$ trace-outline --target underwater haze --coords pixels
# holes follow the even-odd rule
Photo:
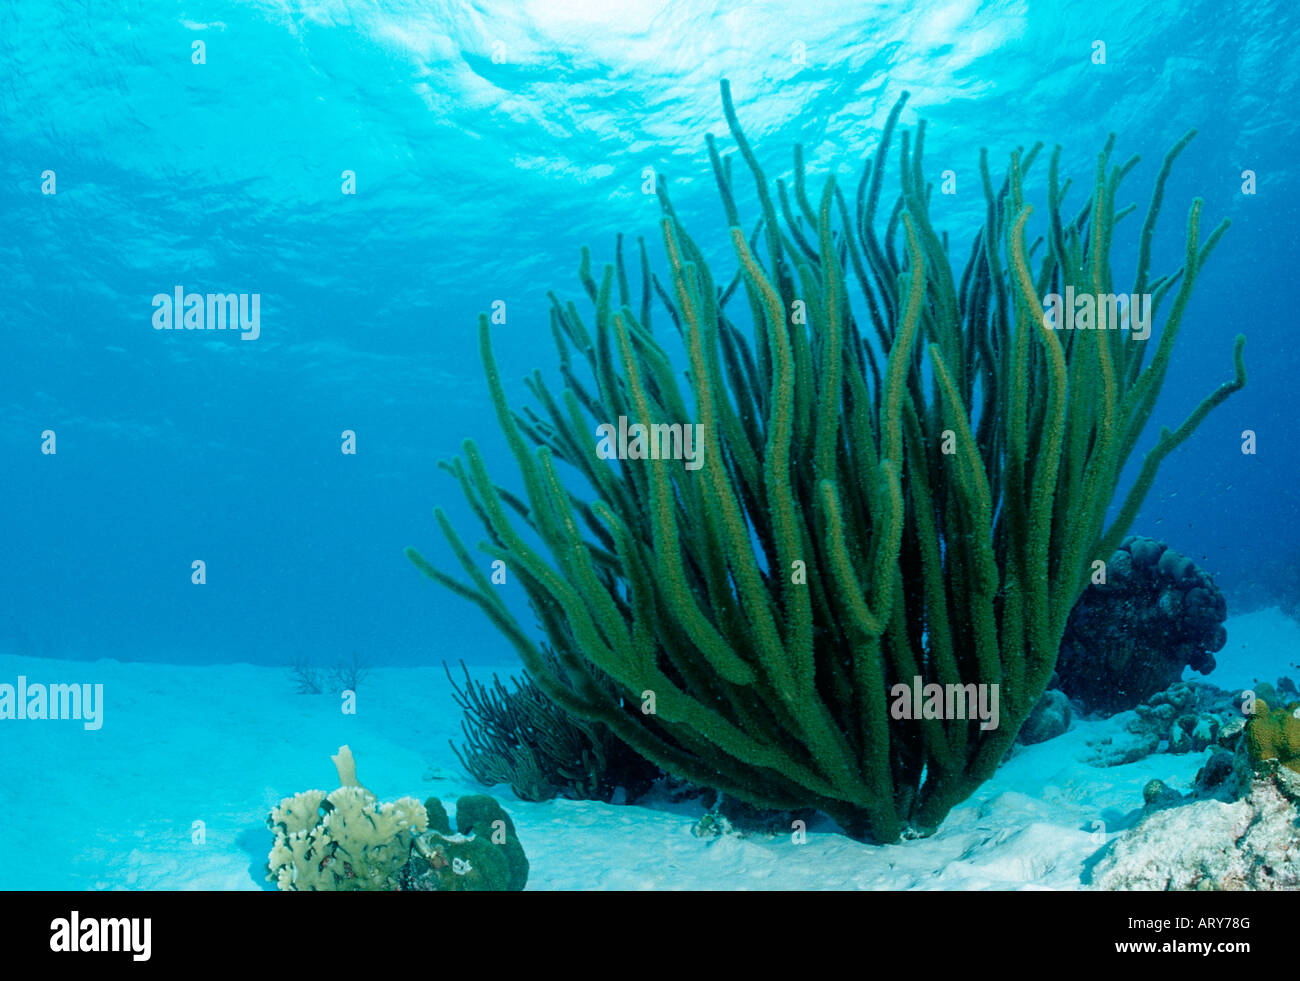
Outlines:
[[[1139,453],[1231,374],[1232,337],[1245,332],[1249,382],[1169,458],[1132,529],[1181,549],[1242,602],[1277,603],[1265,571],[1300,561],[1294,389],[1300,366],[1287,292],[1296,265],[1298,8],[1288,1],[769,3],[389,2],[10,4],[0,7],[0,263],[4,284],[0,341],[0,503],[7,554],[0,591],[0,651],[37,657],[273,665],[357,655],[377,666],[510,657],[509,645],[474,607],[423,579],[402,554],[412,544],[443,568],[455,564],[431,516],[438,503],[473,544],[475,524],[454,479],[436,466],[476,438],[493,473],[513,472],[478,360],[476,314],[506,305],[493,341],[513,404],[527,400],[521,379],[536,367],[555,379],[547,291],[587,305],[576,271],[585,244],[598,268],[614,258],[615,235],[644,236],[662,272],[658,206],[645,174],[662,175],[681,218],[713,256],[728,245],[704,134],[730,149],[718,81],[729,78],[739,118],[770,178],[791,177],[791,145],[802,143],[813,185],[832,172],[852,187],[897,96],[911,92],[899,126],[927,119],[927,179],[955,174],[955,194],[934,194],[934,224],[964,244],[985,217],[977,154],[986,146],[998,174],[1015,147],[1062,145],[1062,170],[1085,187],[1107,134],[1115,132],[1117,157],[1143,156],[1121,196],[1143,208],[1161,156],[1190,127],[1200,131],[1172,172],[1154,246],[1155,268],[1178,266],[1187,205],[1204,197],[1203,229],[1232,220],[1192,298],[1167,383]],[[155,329],[155,296],[183,292],[259,295],[257,334]],[[751,184],[742,181],[741,211],[756,214]],[[1257,433],[1257,453],[1240,453],[1244,429]],[[506,601],[524,610],[526,596],[510,583]],[[1132,235],[1124,235],[1116,256],[1131,263]]]

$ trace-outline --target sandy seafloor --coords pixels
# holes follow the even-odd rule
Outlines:
[[[264,864],[271,840],[264,816],[279,799],[308,788],[332,789],[338,783],[329,757],[344,742],[353,748],[361,781],[381,798],[438,796],[446,801],[485,790],[464,772],[447,745],[461,722],[441,666],[375,669],[360,687],[356,715],[343,715],[334,696],[296,694],[287,670],[240,664],[213,666],[54,660],[0,654],[0,682],[103,683],[103,727],[87,732],[80,721],[0,720],[0,889],[265,889]],[[1068,734],[1018,751],[930,838],[877,847],[848,839],[828,822],[812,824],[805,844],[793,844],[789,835],[698,839],[690,831],[702,812],[699,802],[670,803],[661,794],[632,806],[561,800],[542,803],[519,802],[506,786],[493,791],[513,817],[532,867],[528,889],[1074,889],[1084,887],[1087,871],[1107,842],[1137,821],[1145,783],[1156,777],[1185,792],[1208,754],[1156,754],[1130,765],[1102,768],[1086,763],[1097,740],[1122,735],[1128,713],[1101,721],[1075,720]],[[1271,609],[1232,618],[1217,670],[1205,679],[1228,689],[1290,674],[1300,682],[1300,625]],[[204,821],[205,842],[192,842],[193,822]],[[519,671],[510,660],[495,667],[502,675]],[[490,680],[493,666],[479,666],[475,676]]]

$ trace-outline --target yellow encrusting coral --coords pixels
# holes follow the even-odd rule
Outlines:
[[[1274,710],[1262,699],[1256,699],[1253,715],[1248,720],[1245,731],[1247,749],[1252,762],[1256,764],[1275,759],[1282,765],[1300,774],[1300,717],[1295,713],[1300,712],[1300,702],[1294,702]]]

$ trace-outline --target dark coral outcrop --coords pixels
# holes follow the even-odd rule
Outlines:
[[[1188,558],[1159,541],[1139,536],[1129,536],[1107,562],[1106,582],[1089,586],[1070,615],[1056,668],[1061,688],[1090,711],[1118,712],[1135,706],[1181,679],[1185,666],[1207,675],[1217,666],[1213,655],[1226,644],[1226,602],[1211,577]]]

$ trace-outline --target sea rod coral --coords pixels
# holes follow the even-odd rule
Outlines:
[[[480,349],[498,419],[521,472],[523,495],[496,486],[473,440],[448,469],[488,533],[476,561],[441,509],[434,513],[469,582],[437,570],[411,548],[407,554],[425,574],[479,605],[516,648],[540,689],[571,713],[604,723],[634,750],[669,772],[762,807],[821,809],[851,832],[883,841],[932,831],[993,772],[1051,677],[1067,617],[1087,582],[1092,561],[1107,559],[1121,542],[1165,457],[1245,380],[1241,336],[1234,347],[1234,374],[1173,429],[1162,428],[1107,525],[1122,473],[1154,409],[1195,280],[1228,223],[1201,239],[1199,199],[1189,209],[1182,267],[1159,277],[1150,272],[1153,239],[1167,175],[1192,133],[1166,155],[1139,230],[1133,289],[1164,322],[1149,341],[1123,330],[1053,329],[1043,314],[1049,294],[1114,298],[1111,248],[1116,227],[1136,206],[1116,208],[1118,189],[1137,161],[1112,162],[1113,136],[1098,157],[1091,196],[1072,217],[1063,210],[1070,183],[1058,176],[1059,147],[1049,156],[1045,207],[1027,203],[1024,181],[1042,146],[1014,152],[1000,186],[979,154],[987,217],[955,274],[946,238],[933,227],[923,161],[925,122],[897,141],[899,196],[881,223],[882,184],[905,94],[895,105],[851,198],[829,177],[817,203],[809,195],[801,151],[795,148],[792,184],[768,181],[741,129],[725,80],[721,99],[731,135],[756,188],[760,213],[743,226],[732,160],[706,137],[737,267],[725,281],[716,277],[659,184],[667,278],[655,276],[641,241],[639,297],[629,281],[622,245],[598,278],[584,249],[578,277],[594,307],[594,322],[552,293],[550,321],[565,389],[556,395],[536,372],[527,381],[540,409],[512,412],[492,353],[487,317],[480,317]],[[1001,705],[996,729],[970,716],[900,719],[891,711],[892,689],[918,679],[964,692],[997,685]],[[622,419],[661,434],[699,427],[705,459],[605,459],[591,434]],[[523,585],[546,641],[535,640],[487,579],[485,565],[499,559]],[[687,352],[684,387],[659,331],[671,325]],[[547,668],[546,648],[558,658],[563,675]],[[1027,240],[1036,213],[1040,236]]]

